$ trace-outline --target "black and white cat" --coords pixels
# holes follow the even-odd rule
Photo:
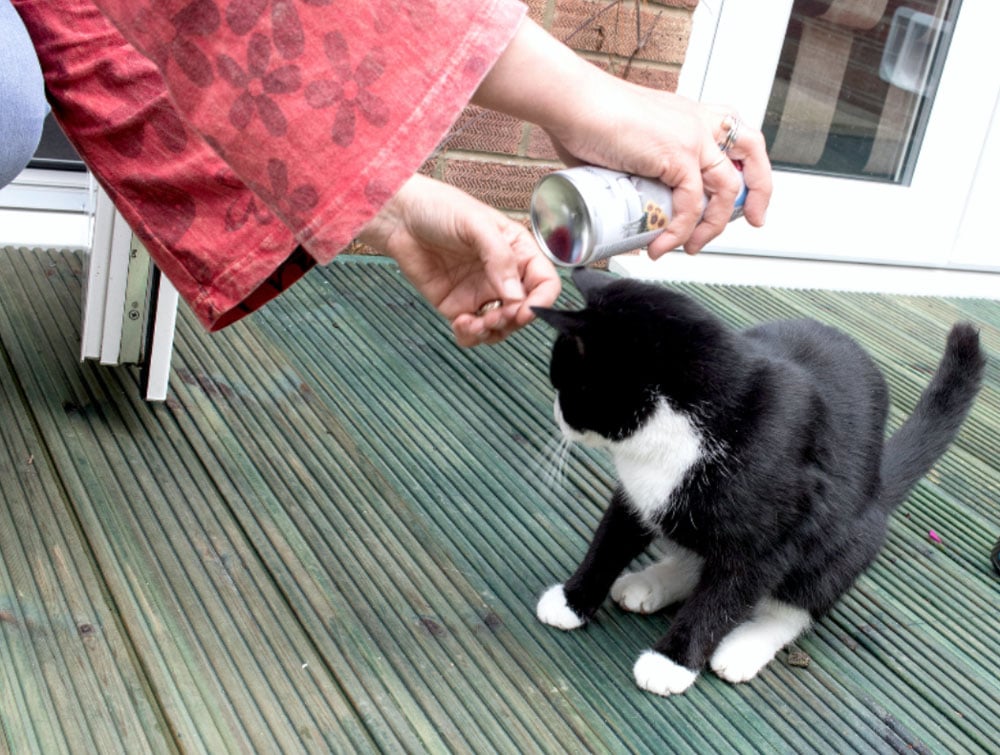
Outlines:
[[[538,308],[535,313],[559,332],[550,362],[557,421],[567,439],[610,450],[620,481],[581,565],[565,584],[553,586],[540,598],[536,612],[542,622],[569,631],[591,620],[609,593],[625,610],[648,613],[684,600],[664,637],[640,656],[633,670],[639,687],[661,695],[682,693],[693,683],[706,661],[721,678],[738,683],[753,678],[778,652],[824,614],[874,560],[884,541],[888,516],[951,443],[977,393],[985,365],[976,328],[960,323],[951,330],[943,359],[909,419],[888,440],[884,439],[889,391],[874,361],[846,334],[811,320],[779,321],[737,332],[689,297],[665,287],[580,269],[573,276],[587,303],[581,312]],[[664,538],[665,558],[638,573],[621,573],[657,537]]]

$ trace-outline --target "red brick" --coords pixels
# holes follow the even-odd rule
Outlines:
[[[524,130],[524,122],[510,116],[473,105],[468,105],[440,146],[443,150],[462,149],[513,155],[518,153]]]
[[[445,181],[463,190],[489,205],[498,209],[519,212],[526,212],[529,206],[531,193],[537,180],[544,174],[552,170],[552,165],[539,163],[538,165],[469,160],[453,158],[446,161],[443,176]]]
[[[422,175],[435,178],[439,176],[439,167],[440,157],[439,153],[436,152],[428,157],[420,167],[417,172]]]
[[[560,159],[547,134],[544,130],[536,126],[530,126],[528,143],[525,152],[525,156],[531,158],[552,161],[554,162]]]
[[[572,0],[525,0],[528,7],[528,16],[541,25],[545,26],[545,18],[555,12],[563,6],[572,5]],[[652,7],[655,11],[657,6],[684,9],[692,11],[697,7],[699,0],[658,0],[654,2],[647,0],[619,0],[619,4],[625,4],[634,5],[639,2],[648,7]]]
[[[545,27],[545,18],[550,4],[553,0],[527,0],[528,10],[528,17],[540,25]]]
[[[640,3],[640,36],[636,37],[636,3],[623,0],[610,6],[603,0],[563,0],[557,4],[551,34],[579,51],[608,53],[624,57],[631,57],[658,62],[678,64],[683,61],[690,31],[690,14],[648,3]]]

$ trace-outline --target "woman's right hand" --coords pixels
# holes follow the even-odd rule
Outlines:
[[[672,93],[643,87],[611,76],[578,56],[528,19],[478,89],[473,102],[533,122],[546,130],[563,160],[569,164],[587,163],[658,179],[673,189],[674,215],[665,232],[649,246],[650,256],[655,258],[682,244],[691,255],[699,251],[723,230],[731,217],[741,181],[732,160],[741,160],[748,193],[744,208],[745,218],[754,226],[762,225],[771,193],[771,169],[761,133],[740,122],[734,143],[724,156],[719,144],[725,143],[733,113],[723,108],[708,107]]]
[[[649,245],[649,255],[655,259],[681,244],[689,254],[695,254],[724,230],[733,213],[734,203],[745,181],[748,190],[743,213],[750,225],[762,226],[772,189],[770,164],[761,132],[739,121],[731,109],[705,106],[669,92],[649,89],[605,75],[605,106],[596,117],[592,108],[547,130],[562,159],[570,164],[585,163],[606,166],[637,175],[656,178],[672,188],[674,212],[666,231]],[[720,149],[735,122],[737,127],[735,141],[725,153]],[[741,162],[742,176],[736,167],[733,160]]]

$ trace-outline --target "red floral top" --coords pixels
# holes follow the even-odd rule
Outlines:
[[[420,165],[439,142],[512,37],[526,9],[515,0],[13,0],[36,43],[54,113],[73,144],[162,269],[208,329],[219,329],[261,305],[299,278],[313,263],[328,263]]]

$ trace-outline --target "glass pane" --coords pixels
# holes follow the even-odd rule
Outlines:
[[[74,149],[68,141],[51,113],[45,119],[42,133],[38,147],[28,167],[58,170],[79,171],[85,171],[86,167]]]
[[[771,159],[777,168],[909,184],[961,0],[795,0],[763,126]]]

